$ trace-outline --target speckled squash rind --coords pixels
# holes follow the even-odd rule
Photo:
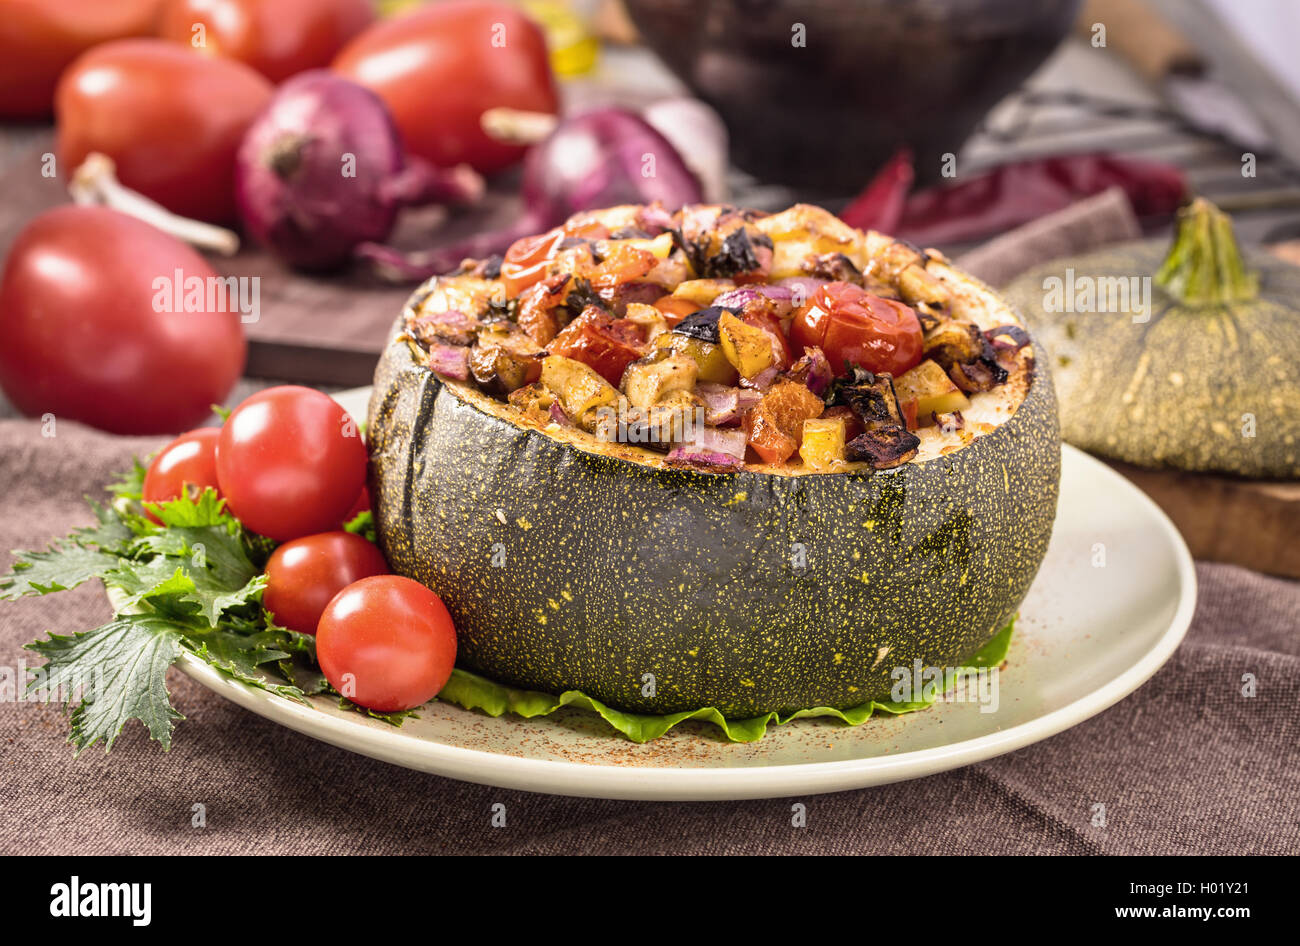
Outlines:
[[[1014,616],[1045,554],[1054,518],[1061,467],[1054,389],[1041,358],[1020,409],[1001,426],[951,455],[890,471],[788,476],[746,471],[728,474],[658,469],[577,448],[474,407],[412,358],[398,321],[379,366],[369,411],[370,483],[380,542],[394,571],[425,583],[442,597],[457,623],[460,665],[509,685],[553,693],[576,689],[625,711],[658,714],[714,706],[733,719],[814,706],[849,707],[889,696],[895,666],[952,666],[984,645]]]
[[[1126,279],[1156,272],[1169,249],[1166,240],[1132,243],[1036,267],[1014,280],[1002,295],[1024,315],[1053,370],[1060,395],[1063,439],[1092,453],[1145,467],[1226,472],[1249,477],[1300,478],[1300,295],[1300,268],[1259,253],[1244,252],[1249,266],[1260,273],[1260,299],[1248,303],[1200,308],[1184,308],[1152,284],[1150,320],[1135,322],[1130,312],[1047,312],[1045,279],[1065,279],[1067,267],[1078,277]]]

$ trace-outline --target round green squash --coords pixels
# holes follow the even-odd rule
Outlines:
[[[1060,467],[1060,445],[1053,388],[1043,358],[1037,358],[1020,408],[997,428],[952,453],[887,471],[784,475],[747,471],[723,474],[659,468],[587,450],[501,417],[498,403],[461,383],[445,382],[413,359],[398,320],[378,367],[369,413],[370,487],[380,543],[394,571],[426,584],[443,598],[457,625],[459,665],[508,685],[555,693],[575,688],[621,710],[657,714],[714,706],[731,719],[815,706],[846,708],[889,697],[894,667],[959,665],[1013,618],[1045,554],[1055,515]]]
[[[1227,217],[1202,199],[1183,212],[1172,249],[1163,241],[1135,242],[1039,266],[1016,278],[1003,294],[1023,313],[1052,366],[1060,396],[1063,439],[1093,453],[1145,467],[1224,472],[1249,477],[1300,478],[1300,269],[1259,251],[1239,252]],[[1145,311],[1138,308],[1134,291],[1147,296]],[[1129,305],[1115,305],[1122,291],[1129,291]]]

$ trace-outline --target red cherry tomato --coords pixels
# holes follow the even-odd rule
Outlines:
[[[143,482],[142,499],[144,503],[160,504],[177,498],[184,494],[196,499],[208,486],[219,491],[215,455],[221,428],[203,427],[184,433],[161,450],[149,465]],[[155,523],[161,521],[147,509],[145,514]]]
[[[64,68],[87,49],[107,41],[151,34],[160,0],[57,0],[4,0],[0,5],[0,119],[29,119],[46,117],[52,113],[56,83]]]
[[[235,219],[233,180],[235,155],[245,130],[270,99],[273,86],[251,68],[233,60],[195,54],[193,50],[157,38],[108,42],[79,57],[63,74],[56,93],[57,149],[61,166],[69,173],[93,150],[113,158],[120,181],[182,215],[221,223]]]
[[[39,215],[23,230],[11,248],[0,285],[0,386],[23,413],[38,416],[49,413],[122,434],[176,433],[198,425],[211,415],[210,405],[224,400],[243,370],[245,343],[234,304],[221,311],[168,311],[187,308],[168,289],[179,270],[183,280],[216,278],[216,273],[194,250],[147,224],[106,208],[63,206]]]
[[[317,657],[322,671],[335,689],[354,702],[377,712],[399,712],[417,707],[431,699],[445,686],[455,664],[456,636],[451,617],[439,597],[415,581],[393,574],[363,579],[345,588],[329,602],[317,627]]]
[[[336,529],[363,486],[367,467],[367,452],[355,423],[339,404],[319,391],[299,386],[278,386],[253,394],[233,411],[223,427],[217,450],[217,472],[221,490],[232,512],[248,529],[279,541]]]
[[[561,331],[547,348],[547,352],[581,361],[593,369],[617,388],[627,366],[645,353],[646,345],[639,326],[625,319],[615,319],[600,309],[591,306]]]
[[[555,114],[559,103],[543,34],[538,27],[513,5],[481,0],[448,0],[377,22],[349,43],[333,62],[334,71],[375,91],[386,102],[410,152],[442,167],[466,162],[482,173],[492,173],[518,162],[525,151],[522,147],[498,142],[482,131],[481,114],[495,106]]]
[[[158,33],[163,38],[183,43],[203,52],[242,61],[276,83],[307,69],[326,67],[346,43],[373,22],[376,17],[370,0],[164,0]],[[203,45],[195,45],[195,26],[202,26]]]
[[[872,295],[859,286],[844,282],[830,282],[819,288],[804,306],[796,311],[791,327],[791,337],[800,347],[817,346],[822,348],[838,376],[848,374],[850,363],[874,372],[889,373],[896,377],[919,363],[922,353],[922,334],[919,322],[913,310],[902,303]]]
[[[263,604],[279,624],[304,634],[315,634],[322,613],[331,600],[347,586],[363,578],[389,573],[387,563],[377,547],[361,536],[343,531],[335,531],[302,537],[280,545],[271,556],[266,567],[268,583],[263,595]]]
[[[553,259],[565,235],[563,228],[556,228],[545,233],[523,238],[514,242],[504,254],[500,276],[508,297],[514,298],[541,280],[545,274],[548,262]]]

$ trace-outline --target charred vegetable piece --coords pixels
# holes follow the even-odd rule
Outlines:
[[[639,327],[628,320],[617,320],[602,309],[591,306],[561,331],[546,349],[549,353],[580,361],[592,368],[612,386],[618,385],[627,366],[643,356],[648,349]]]
[[[618,391],[591,367],[582,362],[567,357],[551,354],[543,361],[540,381],[543,386],[556,395],[566,415],[579,426],[589,431],[594,428],[596,410],[617,405],[619,398]]]
[[[692,358],[681,354],[671,354],[655,361],[643,360],[629,365],[624,374],[622,381],[623,390],[632,405],[641,408],[649,408],[673,392],[680,391],[690,392],[694,389],[698,375],[698,365]]]
[[[902,404],[914,403],[917,418],[921,424],[928,424],[932,414],[964,409],[970,405],[966,396],[953,382],[947,373],[934,360],[926,359],[915,367],[894,380],[895,393]]]
[[[469,356],[469,368],[476,381],[486,389],[497,394],[507,394],[540,378],[542,350],[525,332],[510,322],[493,322],[479,331],[477,341]]]
[[[964,417],[960,409],[949,413],[934,413],[929,416],[932,423],[946,433],[964,429],[965,425]]]
[[[673,327],[673,332],[713,344],[718,344],[720,340],[720,330],[719,323],[723,314],[733,314],[728,310],[714,305],[698,310],[686,316]]]
[[[418,340],[425,343],[439,342],[457,345],[468,345],[474,338],[479,325],[478,321],[458,310],[450,310],[439,312],[428,312],[411,321],[408,330]]]
[[[861,284],[863,280],[862,273],[854,263],[844,253],[827,253],[823,254],[810,254],[803,259],[802,268],[807,275],[832,281],[843,281]]]
[[[804,421],[802,440],[799,451],[803,463],[810,469],[820,472],[837,472],[845,466],[846,428],[845,419],[841,416],[808,419]]]
[[[660,335],[656,340],[655,348],[685,355],[696,361],[698,370],[698,381],[727,385],[733,385],[737,382],[738,374],[719,345],[709,343],[693,337],[675,332],[671,332]]]
[[[729,312],[724,310],[717,323],[720,343],[725,355],[743,378],[753,378],[774,363],[773,343],[765,329],[747,324]]]
[[[517,322],[521,329],[539,345],[546,346],[557,336],[570,311],[565,307],[565,292],[571,277],[564,273],[548,276],[526,289],[519,297],[517,312]]]
[[[960,320],[949,320],[941,323],[925,334],[923,345],[923,352],[925,356],[932,359],[945,369],[950,368],[953,364],[969,362],[979,358],[983,351],[984,339],[978,327],[974,323]]]
[[[864,372],[866,378],[839,388],[837,400],[850,407],[866,430],[889,426],[904,426],[904,418],[891,376],[887,374],[872,375]]]
[[[846,449],[847,458],[856,461],[866,461],[875,469],[889,469],[906,463],[914,457],[920,444],[919,438],[901,426],[892,426],[868,430],[848,442]]]
[[[540,426],[544,426],[553,421],[563,422],[567,420],[554,393],[540,383],[532,383],[511,392],[508,397],[508,401],[523,412],[528,419]],[[558,410],[560,417],[555,416]]]
[[[1032,343],[1027,332],[1019,325],[1000,325],[983,333],[995,350],[1018,350]]]

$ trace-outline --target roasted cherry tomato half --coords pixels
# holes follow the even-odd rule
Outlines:
[[[333,531],[299,538],[280,545],[271,556],[266,565],[267,585],[263,595],[263,605],[280,625],[305,634],[315,634],[320,617],[331,600],[347,586],[366,577],[387,574],[389,570],[383,555],[373,543],[358,535],[343,531]]]
[[[399,712],[419,706],[431,699],[445,686],[454,666],[457,644],[452,618],[438,596],[417,582],[401,576],[387,575],[365,578],[346,587],[330,601],[320,619],[317,631],[317,656],[322,671],[335,689],[354,703],[377,712]]]
[[[508,297],[514,298],[542,279],[546,272],[547,263],[554,257],[566,235],[560,227],[545,233],[520,239],[514,242],[505,253],[501,269],[500,276]]]
[[[902,303],[875,296],[855,284],[844,282],[830,282],[817,289],[805,305],[796,311],[791,327],[791,337],[801,349],[810,346],[821,346],[837,375],[845,375],[854,364],[873,372],[889,373],[896,377],[919,363],[922,355],[922,331],[914,311]]]
[[[217,451],[217,472],[221,491],[234,515],[250,530],[281,542],[337,528],[363,487],[367,469],[367,452],[355,422],[340,405],[322,392],[299,386],[278,386],[253,394],[233,411],[222,429]]]
[[[221,428],[205,427],[186,432],[162,449],[150,463],[144,479],[142,497],[144,503],[161,504],[185,495],[195,498],[209,487],[219,491],[216,469],[216,448]],[[160,522],[151,511],[146,510],[146,514],[153,522]]]
[[[612,385],[617,387],[627,366],[645,354],[646,344],[639,325],[625,319],[616,319],[594,306],[587,309],[560,332],[547,348],[547,352],[581,361],[593,369]]]

